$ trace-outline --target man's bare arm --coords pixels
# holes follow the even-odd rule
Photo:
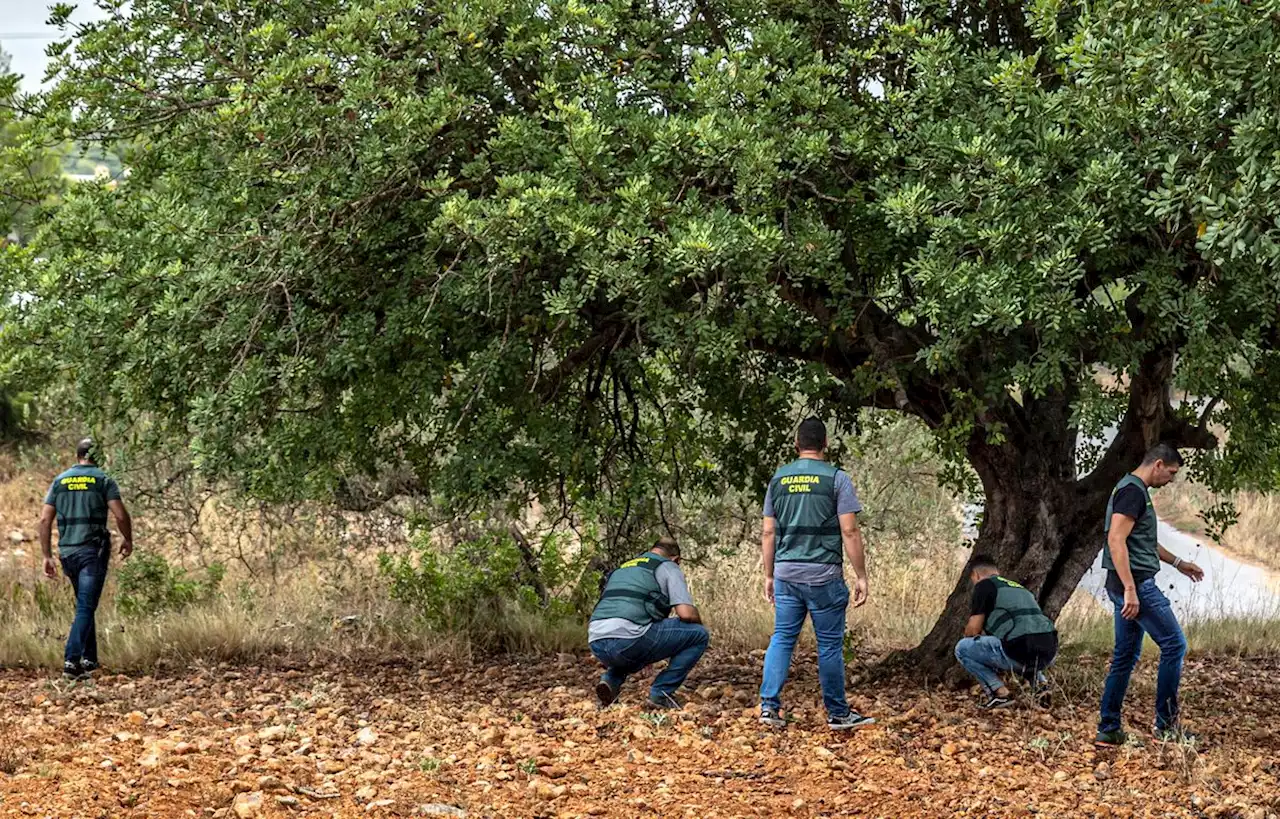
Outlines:
[[[1113,512],[1108,535],[1108,548],[1118,577],[1124,587],[1124,601],[1121,612],[1123,618],[1132,620],[1137,617],[1140,607],[1136,592],[1136,588],[1129,561],[1127,539],[1136,521],[1129,516]]]
[[[44,564],[43,568],[45,575],[51,578],[56,577],[56,568],[52,554],[52,529],[56,514],[56,508],[50,504],[44,504],[41,513],[38,525],[38,536],[42,552]]]
[[[762,551],[762,564],[765,580],[765,599],[772,604],[773,600],[774,572],[776,541],[776,519],[772,517],[763,517],[761,543]]]
[[[861,606],[867,601],[869,593],[869,581],[866,568],[864,546],[860,530],[854,513],[839,514],[839,521],[844,551],[854,571],[855,579],[852,602],[855,607]]]
[[[699,611],[696,606],[687,604],[678,604],[673,607],[677,618],[686,623],[701,624],[702,622]]]
[[[133,549],[133,534],[131,516],[121,500],[109,500],[108,506],[116,522],[123,539],[121,546],[121,557],[128,557]]]
[[[974,614],[969,617],[966,624],[964,632],[964,637],[976,637],[981,635],[985,626],[986,614]]]

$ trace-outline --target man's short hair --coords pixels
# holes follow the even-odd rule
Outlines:
[[[976,571],[982,569],[991,569],[999,572],[999,567],[995,560],[990,556],[986,554],[979,554],[973,556],[970,561],[969,568],[970,571]]]
[[[668,536],[661,536],[655,543],[653,548],[661,550],[670,557],[676,557],[680,556],[680,546],[674,537]]]
[[[76,449],[77,459],[84,460],[96,461],[96,454],[97,446],[95,441],[91,437],[87,437],[79,441]]]
[[[827,431],[824,423],[816,417],[809,417],[801,422],[797,431],[796,441],[798,449],[816,451],[825,449],[827,444]]]
[[[1181,467],[1184,463],[1181,455],[1175,447],[1166,443],[1159,443],[1147,451],[1142,462],[1143,467],[1152,464],[1159,460],[1167,464]]]

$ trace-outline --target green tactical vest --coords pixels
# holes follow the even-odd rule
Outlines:
[[[1054,624],[1041,610],[1034,595],[1022,585],[997,575],[991,578],[997,589],[995,605],[985,621],[984,630],[988,635],[996,637],[1005,643],[1023,636],[1034,634],[1052,633],[1056,631]]]
[[[776,526],[775,562],[803,562],[827,564],[839,564],[842,560],[842,541],[837,510],[835,479],[838,469],[825,461],[804,458],[797,460],[779,469],[770,482],[769,490]]]
[[[671,609],[670,601],[656,579],[656,571],[661,565],[671,561],[653,552],[648,553],[624,563],[610,574],[600,599],[591,616],[592,621],[616,618],[626,619],[639,625],[646,625],[666,619]]]
[[[1123,478],[1115,487],[1108,502],[1104,523],[1104,533],[1109,532],[1113,513],[1114,497],[1124,486],[1133,485],[1141,489],[1146,499],[1147,513],[1137,520],[1126,541],[1131,572],[1138,573],[1157,574],[1160,569],[1157,538],[1158,523],[1147,486],[1140,478],[1130,473]],[[1111,572],[1116,569],[1108,547],[1104,542],[1102,566]]]

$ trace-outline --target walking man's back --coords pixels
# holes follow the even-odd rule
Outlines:
[[[107,524],[108,512],[114,517],[122,535],[121,558],[127,558],[133,550],[131,519],[121,500],[118,485],[97,464],[92,439],[83,439],[77,447],[78,463],[55,478],[46,496],[39,525],[39,536],[44,558],[44,573],[51,579],[56,577],[57,570],[52,553],[52,527],[56,518],[59,534],[59,557],[63,571],[70,580],[76,595],[76,613],[66,644],[64,658],[64,675],[74,678],[83,678],[99,667],[95,614],[106,577],[110,553],[111,539]]]
[[[864,604],[868,594],[864,549],[855,514],[862,511],[849,476],[825,461],[826,429],[820,420],[812,417],[801,423],[796,440],[797,460],[779,469],[769,484],[763,511],[762,550],[766,599],[775,606],[775,630],[765,658],[761,691],[761,723],[779,728],[786,724],[782,716],[781,692],[786,683],[794,648],[806,616],[811,617],[818,646],[819,678],[830,728],[837,730],[857,728],[875,721],[851,710],[846,701],[843,643],[850,593],[843,576],[842,553],[847,554],[855,572],[854,607]]]

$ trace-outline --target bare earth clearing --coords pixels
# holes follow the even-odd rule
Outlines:
[[[646,715],[636,706],[645,688],[631,681],[620,706],[598,712],[589,694],[595,664],[585,657],[510,660],[486,667],[382,665],[302,668],[193,668],[188,675],[163,678],[108,676],[93,684],[69,685],[24,671],[0,674],[0,816],[86,817],[464,815],[475,817],[611,816],[1236,816],[1260,819],[1280,813],[1280,660],[1197,658],[1188,663],[1183,700],[1191,726],[1208,737],[1199,751],[1147,741],[1146,747],[1096,755],[1091,745],[1095,703],[1087,692],[1061,692],[1051,713],[1029,708],[982,714],[968,694],[929,690],[907,682],[853,687],[852,704],[882,722],[858,733],[834,735],[822,725],[812,656],[800,657],[789,692],[798,720],[784,732],[765,730],[754,720],[759,658],[712,651],[695,673],[690,705],[667,719]],[[1151,714],[1151,666],[1144,662],[1131,695],[1131,728]],[[1096,678],[1106,664],[1086,657],[1083,663]]]

